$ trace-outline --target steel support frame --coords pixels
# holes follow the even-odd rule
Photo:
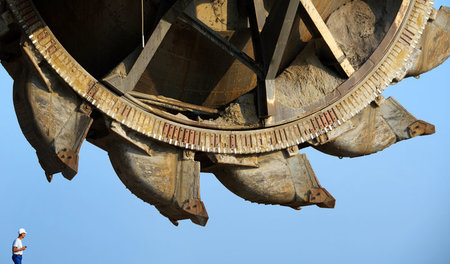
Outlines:
[[[288,40],[291,34],[292,29],[299,6],[299,0],[282,0],[271,11],[261,32],[260,38],[264,49],[265,76],[264,80],[265,102],[261,101],[257,103],[263,105],[266,114],[259,116],[267,118],[277,115],[276,109],[275,86],[275,79],[280,69],[280,64],[286,48]]]
[[[257,103],[258,115],[269,125],[271,118],[277,116],[275,92],[275,79],[280,70],[281,63],[296,17],[300,7],[305,16],[303,19],[311,30],[320,34],[342,68],[349,77],[354,71],[343,53],[332,36],[319,14],[310,0],[282,0],[274,6],[266,19],[264,4],[262,0],[245,0],[245,6],[250,27],[254,52],[254,59],[235,46],[215,31],[196,18],[188,14],[184,11],[187,6],[192,3],[192,0],[175,0],[168,5],[162,6],[158,12],[159,21],[155,21],[154,30],[137,58],[134,62],[129,72],[122,74],[115,72],[102,80],[107,83],[119,93],[126,94],[132,91],[162,43],[166,35],[176,20],[181,20],[207,38],[213,43],[246,66],[257,75]],[[132,53],[130,57],[137,55]]]

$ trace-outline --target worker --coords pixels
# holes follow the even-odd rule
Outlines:
[[[27,232],[26,231],[24,228],[20,228],[18,232],[19,234],[18,238],[15,239],[13,243],[13,249],[12,247],[13,254],[12,259],[14,263],[15,264],[20,264],[22,263],[22,259],[23,251],[27,249],[27,247],[22,245],[22,240],[26,235]]]

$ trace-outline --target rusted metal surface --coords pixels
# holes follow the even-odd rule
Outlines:
[[[435,133],[435,126],[424,121],[420,120],[418,120],[410,125],[407,130],[411,138],[418,136],[431,135]]]
[[[433,69],[444,62],[450,55],[450,8],[443,6],[437,12],[435,9],[430,18],[431,22],[429,22],[424,30],[424,35],[420,40],[421,52],[417,58],[416,65],[408,73],[409,76],[417,76],[428,71]]]
[[[273,152],[275,153],[257,155],[258,168],[249,169],[230,164],[224,164],[220,167],[212,168],[210,171],[215,174],[220,181],[232,192],[249,201],[264,204],[277,204],[297,208],[300,206],[325,203],[329,196],[322,195],[325,197],[317,201],[311,200],[311,193],[315,190],[321,188],[306,156],[297,152],[295,156],[289,156],[285,151]]]
[[[392,98],[385,99],[380,95],[386,87],[408,75],[415,75],[435,67],[448,57],[448,8],[433,12],[432,2],[421,0],[370,1],[354,0],[326,1],[257,0],[193,1],[146,1],[143,6],[130,4],[130,9],[123,13],[125,1],[82,1],[85,5],[75,1],[0,0],[8,5],[0,11],[0,55],[3,65],[14,79],[14,101],[19,122],[26,138],[35,149],[49,182],[55,173],[62,172],[67,179],[72,179],[78,170],[78,153],[84,139],[107,151],[117,175],[132,193],[154,206],[173,223],[186,219],[203,226],[209,218],[200,196],[200,172],[212,172],[230,190],[248,201],[265,204],[275,204],[299,209],[303,206],[316,205],[323,208],[333,208],[336,200],[318,181],[306,156],[299,153],[299,149],[311,146],[328,154],[344,157],[354,157],[372,154],[402,140],[435,133],[434,126],[417,119]],[[366,54],[351,54],[348,44],[326,21],[348,11],[350,6],[375,18],[372,23],[384,22],[387,29],[371,32],[381,36]],[[144,26],[132,21],[136,14],[145,16]],[[299,105],[291,104],[289,97],[303,97]],[[97,17],[83,16],[95,9],[99,9]],[[382,9],[391,9],[385,17],[375,13]],[[140,48],[142,28],[147,44]],[[356,26],[340,25],[351,30]]]
[[[24,134],[32,146],[36,149],[40,164],[44,170],[48,180],[51,181],[52,175],[60,172],[70,181],[78,172],[78,154],[82,144],[93,121],[90,116],[91,112],[90,107],[74,94],[67,85],[49,74],[49,68],[39,64],[36,57],[32,57],[29,44],[25,44],[24,49],[26,56],[22,57],[21,70],[16,76],[16,81],[14,87],[14,102],[19,123]],[[40,73],[37,78],[33,71],[38,67]]]
[[[149,140],[140,136],[128,136],[133,133],[119,124],[113,123],[111,128],[116,136],[116,143],[108,145],[108,152],[113,166],[120,179],[133,193],[143,200],[155,206],[163,215],[167,217],[176,225],[178,225],[178,220],[190,219],[195,223],[201,225],[206,225],[208,218],[205,207],[200,199],[199,179],[200,175],[200,163],[194,160],[194,153],[184,152],[179,152],[176,148]]]
[[[368,155],[381,151],[395,143],[404,140],[412,138],[416,136],[435,134],[434,126],[423,121],[418,120],[402,107],[395,99],[391,98],[385,99],[381,97],[377,100],[377,104],[373,104],[369,106],[344,125],[329,133],[326,140],[311,142],[319,150],[325,153],[341,157],[356,157]]]
[[[310,190],[309,198],[309,202],[318,206],[322,208],[334,208],[335,206],[335,201],[334,197],[330,195],[326,189],[322,188],[318,188],[314,189]]]

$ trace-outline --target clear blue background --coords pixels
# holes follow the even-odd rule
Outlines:
[[[334,210],[311,207],[298,212],[288,208],[251,204],[232,194],[210,174],[201,174],[202,196],[210,217],[207,227],[199,227],[188,221],[182,221],[179,227],[175,227],[154,208],[134,196],[124,187],[115,174],[105,152],[86,142],[81,149],[79,173],[71,183],[57,174],[51,184],[47,183],[34,151],[23,136],[17,122],[12,103],[12,81],[4,70],[0,71],[1,96],[0,174],[0,263],[11,263],[11,245],[19,227],[25,227],[29,232],[23,243],[29,247],[24,256],[24,263],[68,264],[93,263],[261,263],[450,263],[450,160],[449,156],[450,116],[449,106],[450,94],[450,64],[448,62],[431,72],[423,75],[420,80],[409,79],[388,88],[384,95],[394,97],[409,111],[418,118],[436,125],[437,131],[435,135],[417,138],[402,142],[378,154],[356,159],[340,159],[325,155],[312,149],[305,150],[320,181],[338,201]],[[445,1],[437,1],[436,6],[442,5]]]

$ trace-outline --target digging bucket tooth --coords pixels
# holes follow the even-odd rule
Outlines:
[[[117,174],[121,180],[131,192],[144,201],[153,205],[176,226],[179,220],[189,219],[196,224],[205,226],[208,220],[208,215],[200,196],[199,180],[200,176],[200,162],[194,160],[194,152],[186,151],[182,151],[169,145],[150,140],[128,130],[117,123],[113,122],[111,128],[117,138],[114,144],[110,144],[108,151],[111,162]]]
[[[236,156],[230,159],[224,155],[210,154],[211,161],[217,163],[206,170],[215,174],[219,181],[231,191],[246,200],[257,203],[288,206],[299,210],[301,206],[314,205],[325,208],[334,208],[335,200],[319,183],[313,170],[305,154],[300,154],[297,147],[287,150],[251,156]],[[234,164],[231,162],[235,160]]]
[[[44,62],[37,67],[36,58],[31,56],[32,52],[27,52],[26,45],[24,49],[27,56],[22,56],[22,67],[19,74],[15,76],[13,95],[14,104],[19,124],[26,138],[36,151],[40,163],[45,172],[48,181],[52,181],[52,175],[60,172],[69,180],[73,179],[78,169],[78,153],[92,123],[91,112],[91,107],[84,102],[58,78],[50,74],[48,67]]]

